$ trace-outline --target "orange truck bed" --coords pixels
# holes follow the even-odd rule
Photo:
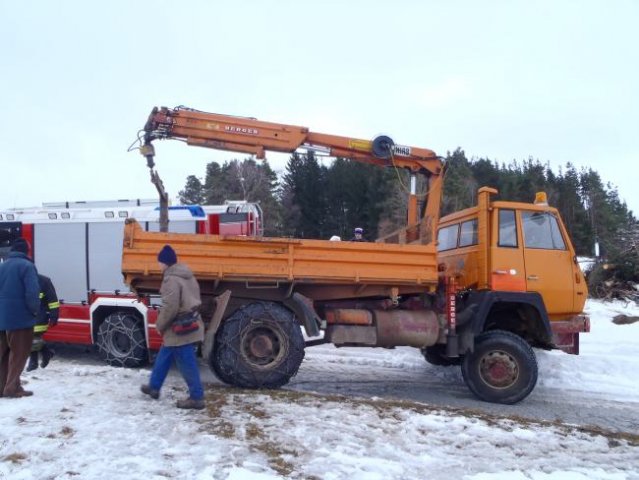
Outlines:
[[[157,292],[161,281],[161,274],[156,256],[164,244],[169,244],[176,250],[179,260],[191,268],[201,284],[204,293],[212,293],[220,288],[221,283],[241,283],[247,288],[263,288],[290,285],[314,299],[344,298],[344,296],[367,296],[390,293],[392,288],[396,294],[434,290],[438,282],[435,244],[417,245],[348,242],[296,239],[145,232],[135,220],[128,220],[125,229],[122,268],[126,283],[139,293]]]

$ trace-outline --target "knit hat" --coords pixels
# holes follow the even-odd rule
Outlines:
[[[362,234],[363,233],[363,229],[361,227],[357,227],[354,229],[354,233],[358,234]]]
[[[28,243],[25,239],[21,238],[17,238],[13,243],[11,247],[11,251],[23,253],[23,254],[28,255],[29,251],[29,245]]]
[[[171,246],[165,245],[159,253],[157,258],[159,262],[163,263],[169,266],[174,265],[177,261],[177,257],[176,253]]]

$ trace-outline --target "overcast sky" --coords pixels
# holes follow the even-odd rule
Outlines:
[[[309,127],[313,131],[369,139],[384,132],[398,143],[433,149],[442,156],[460,146],[470,157],[485,157],[502,162],[532,158],[549,163],[557,173],[567,162],[596,169],[606,183],[611,181],[636,215],[639,211],[639,156],[637,146],[639,127],[639,2],[631,0],[585,1],[320,1],[111,1],[107,2],[0,0],[0,81],[2,101],[0,120],[0,208],[33,206],[52,201],[156,197],[143,157],[126,151],[154,105],[185,105],[193,108]],[[191,147],[167,140],[156,145],[156,163],[170,196],[175,197],[190,173],[203,177],[207,161],[233,159],[234,154]],[[273,169],[283,170],[287,156],[269,156]]]

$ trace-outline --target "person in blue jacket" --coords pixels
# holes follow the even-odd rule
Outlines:
[[[36,267],[28,256],[29,246],[25,239],[20,238],[14,241],[6,261],[0,264],[0,396],[14,398],[29,396],[34,393],[23,389],[20,380],[20,376],[29,357],[32,343],[34,326],[39,312],[40,304],[39,293],[40,291]]]

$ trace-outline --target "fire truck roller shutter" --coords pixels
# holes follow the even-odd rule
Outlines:
[[[56,288],[59,298],[67,302],[87,301],[88,280],[87,251],[87,224],[83,223],[73,224],[35,224],[33,234],[34,260],[38,271],[50,277]]]
[[[128,287],[124,283],[121,271],[122,251],[122,242],[124,227],[122,222],[108,222],[103,223],[90,223],[88,236],[89,242],[88,256],[89,268],[89,287],[99,292],[112,292],[119,290],[124,293],[129,292]]]

